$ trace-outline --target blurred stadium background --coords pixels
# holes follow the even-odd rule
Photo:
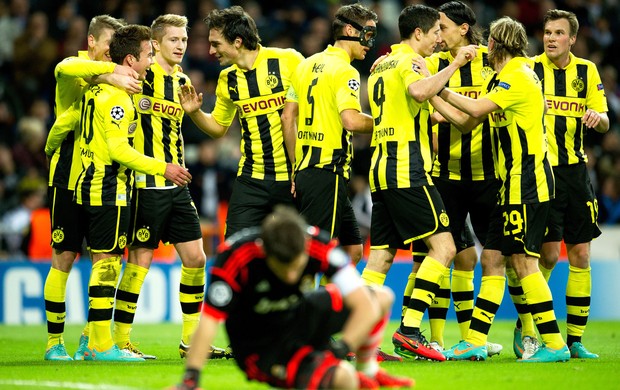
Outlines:
[[[199,92],[205,93],[204,111],[213,108],[215,87],[220,65],[209,55],[208,32],[202,20],[211,9],[240,4],[255,19],[264,45],[295,48],[307,57],[321,50],[330,42],[330,22],[335,9],[348,2],[296,0],[244,1],[214,0],[0,0],[0,287],[0,323],[44,323],[43,287],[50,260],[49,211],[46,207],[47,165],[43,149],[47,134],[54,121],[54,67],[62,59],[85,49],[88,24],[93,16],[103,13],[148,26],[156,16],[165,13],[185,14],[190,22],[188,47],[182,66]],[[519,20],[526,26],[530,40],[529,55],[542,53],[542,16],[547,9],[558,8],[573,11],[578,17],[581,29],[572,53],[597,63],[607,95],[611,128],[605,136],[591,131],[586,138],[590,175],[599,197],[599,217],[604,235],[593,243],[593,293],[592,318],[620,319],[620,305],[614,297],[620,296],[620,288],[615,281],[620,279],[620,107],[618,76],[620,64],[620,2],[616,0],[514,1],[479,0],[468,2],[477,14],[478,24],[483,30],[497,17],[507,15]],[[188,166],[194,177],[190,189],[202,220],[206,254],[211,257],[222,235],[226,206],[239,158],[239,129],[233,126],[225,137],[214,141],[196,129],[190,120],[184,120],[183,127]],[[137,322],[177,321],[181,316],[176,301],[179,266],[173,248],[160,246],[158,261],[149,274],[137,315]],[[377,44],[364,61],[352,63],[365,78],[373,61],[398,41],[397,18],[403,6],[414,3],[438,6],[444,1],[385,1],[361,1],[372,7],[379,16]],[[367,177],[370,157],[368,136],[356,136],[351,193],[361,227],[366,233],[370,222]],[[87,307],[86,294],[90,262],[79,261],[71,274],[68,290],[68,322],[83,323]],[[397,291],[401,291],[410,267],[407,254],[402,253],[387,282]],[[568,264],[564,260],[550,281],[554,295],[562,298]],[[514,317],[513,305],[504,305],[498,316]],[[564,317],[563,301],[555,301],[558,317]]]

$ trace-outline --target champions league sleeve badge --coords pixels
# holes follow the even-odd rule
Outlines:
[[[358,80],[354,79],[350,79],[348,82],[348,86],[351,90],[356,91],[358,91],[360,87],[360,83]]]
[[[124,117],[125,113],[123,108],[120,106],[113,106],[110,112],[112,119],[116,120],[120,120]]]

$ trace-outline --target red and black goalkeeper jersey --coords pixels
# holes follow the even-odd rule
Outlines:
[[[286,338],[291,335],[296,309],[303,299],[303,292],[315,289],[315,277],[318,272],[330,277],[343,268],[352,265],[343,250],[337,247],[337,243],[316,228],[308,227],[308,233],[311,237],[308,251],[309,259],[303,275],[296,285],[288,285],[276,277],[266,264],[266,257],[261,244],[259,228],[246,229],[233,236],[220,247],[219,254],[209,272],[209,279],[203,312],[209,315],[226,321],[226,326],[231,344],[237,358],[258,350],[264,350],[277,343],[278,339]]]

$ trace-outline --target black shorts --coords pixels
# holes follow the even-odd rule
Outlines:
[[[73,201],[74,191],[62,188],[54,187],[48,187],[48,199],[50,207],[51,227],[51,236],[52,240],[51,245],[54,249],[62,251],[81,252],[87,229],[87,219],[82,208],[78,204]]]
[[[547,233],[544,238],[544,242],[564,241],[569,244],[577,244],[590,242],[602,233],[597,225],[598,211],[598,205],[585,163],[571,165],[552,167],[555,179],[555,199],[550,202],[551,206],[547,223]]]
[[[232,193],[228,207],[225,236],[227,238],[245,228],[258,226],[261,225],[265,217],[272,212],[275,205],[282,204],[294,207],[293,198],[290,192],[291,184],[289,181],[267,181],[239,176],[234,180]]]
[[[308,224],[315,226],[329,233],[331,238],[338,238],[341,245],[354,245],[363,243],[357,221],[348,194],[347,182],[342,176],[323,169],[310,168],[300,171],[295,177],[296,191],[296,203],[299,211]]]
[[[88,221],[87,240],[89,248],[92,253],[99,253],[124,254],[124,250],[127,245],[130,215],[130,206],[95,206],[81,205],[87,217]]]
[[[296,308],[296,313],[290,326],[290,334],[285,337],[279,337],[277,342],[248,356],[236,356],[237,361],[241,368],[245,371],[248,378],[266,382],[276,387],[285,388],[307,389],[311,383],[317,384],[315,388],[329,388],[332,380],[334,371],[340,362],[331,352],[327,350],[331,337],[342,330],[350,312],[343,304],[343,299],[338,290],[332,284],[325,287],[305,294],[303,302]]]
[[[474,245],[473,237],[471,237],[471,233],[464,230],[469,230],[466,223],[467,215],[469,214],[472,227],[475,234],[482,246],[486,244],[487,234],[492,210],[498,202],[498,193],[501,186],[501,181],[497,179],[476,181],[468,180],[455,180],[433,177],[433,181],[441,196],[448,215],[450,219],[450,225],[456,247],[457,253]]]
[[[155,249],[159,246],[160,240],[166,244],[174,244],[196,240],[202,237],[200,224],[197,212],[187,186],[168,189],[140,189],[134,190],[132,202],[131,235],[131,246]]]
[[[421,263],[428,254],[429,248],[423,240],[416,240],[412,245],[412,249],[413,261],[416,263]],[[457,247],[457,253],[463,250],[474,246],[474,237],[469,225],[466,223],[463,229],[460,230],[459,243],[468,243],[468,246],[461,248]],[[452,227],[452,219],[450,219],[450,224]],[[454,231],[453,236],[454,238]]]
[[[546,228],[546,222],[550,206],[550,202],[543,202],[543,203],[512,205],[506,205],[500,206],[495,210],[489,231],[486,249],[492,249],[501,250],[503,256],[510,256],[514,254],[526,254],[527,256],[540,257],[540,250]]]
[[[434,234],[444,232],[450,232],[450,221],[438,191],[435,186],[423,186],[411,188],[379,190],[372,193],[373,204],[370,236],[371,248],[378,249],[396,248],[401,249],[409,249],[411,243]]]

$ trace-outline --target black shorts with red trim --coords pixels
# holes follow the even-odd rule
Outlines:
[[[295,309],[296,313],[292,318],[289,329],[293,330],[292,336],[276,338],[274,342],[259,350],[248,354],[238,355],[234,340],[230,340],[238,364],[244,371],[249,379],[261,381],[280,388],[319,389],[331,387],[334,372],[340,361],[328,349],[331,336],[341,331],[349,315],[349,310],[343,305],[343,301],[339,291],[332,285],[305,294],[302,303]]]

